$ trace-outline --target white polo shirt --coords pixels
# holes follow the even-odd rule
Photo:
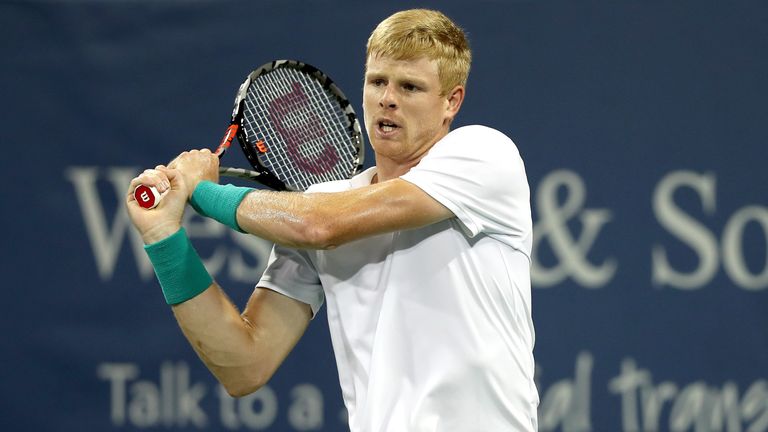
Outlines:
[[[501,132],[482,126],[468,126],[451,131],[413,168],[401,178],[416,185],[453,212],[456,217],[423,228],[390,233],[355,241],[328,251],[295,250],[276,246],[259,285],[308,303],[315,313],[326,299],[329,326],[351,430],[355,432],[512,431],[535,431],[538,396],[534,383],[534,331],[531,314],[530,259],[532,236],[529,189],[522,159],[514,143]],[[376,169],[372,168],[350,180],[325,183],[311,188],[309,192],[335,192],[369,185]]]

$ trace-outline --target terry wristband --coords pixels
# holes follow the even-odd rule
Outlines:
[[[208,181],[202,181],[196,187],[190,199],[190,204],[200,215],[211,218],[240,232],[244,232],[237,223],[236,215],[238,206],[247,194],[254,190],[253,188],[239,187],[229,184],[225,185],[221,185]]]
[[[213,280],[205,268],[201,259],[192,245],[183,226],[179,231],[168,237],[155,243],[143,246],[154,268],[158,280],[161,286],[166,302],[170,305],[179,304],[196,296],[203,292],[212,284]]]

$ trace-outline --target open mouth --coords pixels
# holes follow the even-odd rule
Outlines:
[[[391,132],[398,128],[398,126],[394,123],[387,120],[383,120],[378,123],[379,129],[386,133]]]

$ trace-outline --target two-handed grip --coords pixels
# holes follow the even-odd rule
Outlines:
[[[134,190],[133,195],[139,206],[148,210],[156,207],[165,195],[165,193],[160,194],[155,187],[144,185],[143,184],[138,186]],[[221,158],[231,144],[239,128],[239,124],[233,121],[228,128],[226,132],[214,154]]]

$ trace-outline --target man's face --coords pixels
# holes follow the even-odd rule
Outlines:
[[[441,96],[437,62],[423,57],[411,60],[398,60],[377,56],[370,56],[367,63],[363,96],[364,119],[369,138],[378,158],[385,157],[401,164],[418,161],[431,146],[448,132],[451,121],[457,110],[452,107],[450,96]]]

